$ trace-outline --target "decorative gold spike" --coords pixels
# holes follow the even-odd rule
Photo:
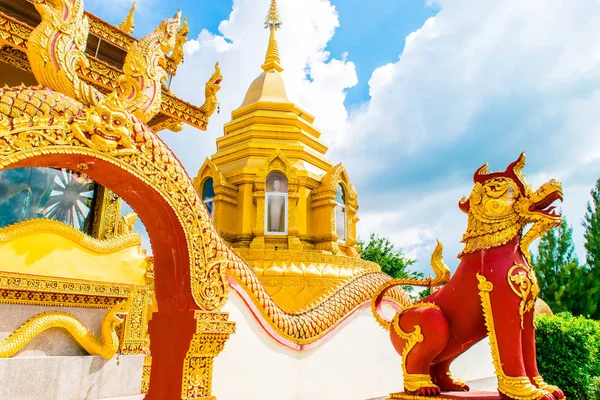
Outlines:
[[[277,42],[275,36],[275,30],[279,29],[282,24],[281,18],[277,6],[277,0],[272,0],[268,13],[265,19],[265,28],[270,29],[270,35],[268,47],[264,64],[260,67],[266,72],[271,72],[275,71],[279,72],[283,71],[280,61]]]
[[[269,8],[268,13],[265,19],[265,28],[275,27],[275,29],[279,29],[282,24],[281,17],[278,10],[277,4],[277,0],[271,0],[271,4]]]
[[[135,0],[130,9],[127,16],[118,27],[124,32],[130,35],[133,33],[135,26],[133,13],[135,9],[136,4]]]
[[[181,27],[177,33],[175,47],[171,56],[176,66],[179,66],[183,61],[184,57],[184,53],[183,46],[187,40],[187,36],[190,31],[187,22],[187,18],[183,18],[183,22]]]

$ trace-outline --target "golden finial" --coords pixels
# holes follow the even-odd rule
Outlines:
[[[130,35],[133,33],[135,27],[134,20],[133,12],[134,12],[136,4],[135,0],[130,9],[127,16],[118,27],[124,32]]]
[[[181,27],[177,33],[175,47],[171,56],[176,66],[178,66],[183,61],[184,55],[183,46],[187,40],[187,36],[190,31],[187,23],[187,19],[185,16]]]
[[[266,72],[271,72],[275,71],[279,72],[284,71],[280,64],[280,60],[278,50],[278,45],[275,36],[275,30],[279,29],[282,24],[281,18],[277,6],[277,0],[271,0],[271,4],[269,8],[268,13],[265,19],[265,28],[270,30],[270,35],[268,47],[264,64],[260,67]]]
[[[265,28],[269,28],[273,27],[278,30],[282,24],[281,18],[278,9],[277,4],[277,0],[271,0],[271,4],[269,8],[268,13],[265,19]]]

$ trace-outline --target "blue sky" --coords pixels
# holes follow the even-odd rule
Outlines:
[[[434,5],[427,5],[425,0],[379,0],[375,1],[353,0],[333,0],[339,19],[339,25],[332,39],[327,43],[326,50],[330,52],[332,57],[340,59],[346,54],[351,57],[356,67],[359,82],[353,87],[348,89],[345,104],[350,108],[369,99],[368,79],[375,68],[397,60],[399,52],[403,47],[405,37],[422,26],[426,19],[434,15],[439,9]],[[137,1],[135,16],[136,20],[135,36],[140,36],[151,31],[162,19],[172,16],[179,6],[187,18],[190,29],[190,38],[196,38],[202,29],[217,33],[219,24],[228,17],[232,9],[233,1],[227,0],[185,0],[169,2],[155,0],[145,1]],[[106,2],[90,1],[87,10],[117,25],[121,22],[131,6],[130,1],[118,0],[109,0],[109,11]]]
[[[358,85],[348,89],[345,104],[349,107],[368,100],[369,94],[368,80],[373,70],[378,67],[397,60],[399,52],[403,49],[404,42],[403,38],[423,25],[424,21],[437,13],[437,7],[426,5],[424,0],[382,0],[374,1],[352,0],[335,0],[331,3],[336,7],[339,17],[340,25],[331,41],[327,45],[327,49],[333,57],[340,58],[346,52],[355,64],[358,77]]]
[[[564,211],[573,227],[578,256],[584,259],[582,220],[591,187],[600,175],[600,41],[600,3],[578,0],[400,0],[378,1],[340,0],[278,0],[284,25],[277,35],[289,98],[316,116],[315,124],[323,131],[322,139],[330,148],[328,156],[335,163],[343,161],[359,194],[359,234],[365,237],[372,231],[385,235],[418,260],[417,267],[424,271],[437,237],[443,241],[448,264],[455,265],[467,219],[456,206],[461,196],[470,194],[472,173],[487,160],[493,170],[503,169],[523,151],[529,156],[525,172],[533,187],[553,177],[562,181],[565,191]],[[180,1],[138,0],[135,35],[140,37],[181,7],[192,28],[184,62],[171,86],[177,95],[196,104],[203,103],[203,84],[211,74],[215,60],[220,62],[224,78],[220,94],[221,114],[213,116],[206,133],[186,127],[181,133],[160,132],[193,177],[206,158],[215,152],[215,141],[233,110],[239,106],[265,55],[268,33],[261,26],[270,0],[200,1]],[[130,3],[121,0],[87,0],[87,9],[116,24],[126,15]]]

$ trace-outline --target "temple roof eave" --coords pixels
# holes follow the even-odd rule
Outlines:
[[[256,173],[259,167],[263,164],[265,159],[272,155],[275,148],[253,146],[227,153],[216,154],[212,156],[212,160],[228,179],[233,175],[240,173]],[[304,152],[303,149],[279,147],[284,154],[291,160],[292,164],[297,164],[300,168],[297,173],[302,174],[308,165],[319,171],[319,174],[325,175],[332,167],[331,161],[317,155]],[[321,181],[321,175],[317,180]]]
[[[319,141],[320,136],[320,132],[311,125],[299,119],[291,118],[285,115],[262,115],[258,114],[245,119],[233,121],[226,125],[224,129],[226,134],[222,137],[231,138],[238,134],[250,131],[260,131],[279,132],[283,131],[292,132],[303,132],[316,143],[320,143],[320,146],[326,146]]]
[[[321,154],[324,158],[328,149],[327,146],[302,130],[296,127],[285,126],[274,128],[269,126],[264,128],[257,125],[252,125],[246,127],[233,136],[224,136],[217,139],[217,153],[221,153],[227,151],[231,148],[240,148],[240,145],[245,145],[251,143],[268,143],[270,148],[276,145],[272,141],[277,140],[279,144],[292,146],[297,145],[305,146],[307,150],[316,154]]]
[[[232,111],[232,121],[226,124],[227,125],[247,115],[252,115],[257,112],[287,112],[296,115],[299,119],[304,120],[306,124],[312,125],[315,119],[315,117],[303,108],[292,102],[284,102],[265,100],[261,100],[238,108]]]

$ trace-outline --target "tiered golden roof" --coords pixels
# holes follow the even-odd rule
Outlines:
[[[272,0],[264,23],[269,32],[269,40],[261,74],[252,82],[239,108],[232,112],[232,120],[224,125],[224,135],[217,139],[217,152],[205,161],[195,181],[197,187],[213,208],[214,222],[219,232],[253,268],[268,291],[282,308],[291,312],[309,307],[315,300],[338,289],[365,272],[380,271],[379,267],[361,260],[357,253],[356,226],[358,205],[356,192],[342,163],[335,165],[326,157],[328,147],[320,140],[321,132],[313,123],[315,118],[307,111],[289,100],[282,75],[283,71],[276,34],[282,23],[276,0]],[[286,198],[281,215],[270,208],[281,207],[279,202],[269,203],[269,198],[282,197]],[[268,180],[274,176],[283,182],[283,189],[272,189]],[[272,218],[285,218],[279,229],[271,230]]]

